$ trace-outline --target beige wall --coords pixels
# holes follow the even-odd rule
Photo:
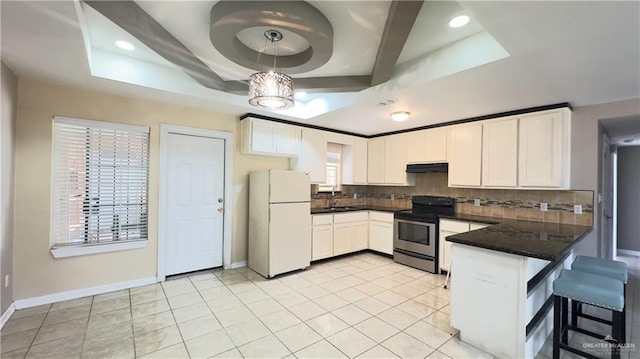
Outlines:
[[[13,257],[14,235],[14,157],[16,110],[18,86],[18,80],[8,67],[4,63],[0,63],[1,69],[0,79],[2,88],[1,92],[0,145],[0,231],[1,238],[0,245],[0,314],[5,312],[13,301]],[[8,288],[4,287],[7,274],[10,278]]]
[[[593,190],[595,199],[593,212],[594,230],[576,247],[576,252],[582,254],[605,257],[609,257],[611,252],[611,243],[605,243],[601,240],[599,224],[600,220],[600,206],[597,199],[601,180],[601,152],[602,132],[600,120],[636,115],[640,114],[640,98],[626,100],[596,105],[576,107],[573,112],[572,117],[571,180],[571,188],[577,190]]]
[[[239,121],[236,117],[202,110],[128,98],[20,78],[18,98],[18,112],[16,138],[15,275],[15,300],[24,299],[72,290],[156,276],[159,181],[159,129],[161,123],[175,124],[235,133],[234,169],[233,178],[234,194],[232,263],[247,259],[248,172],[256,169],[288,167],[288,160],[280,158],[240,155]],[[54,259],[50,252],[50,224],[52,117],[57,115],[78,118],[150,126],[149,233],[149,244],[143,249],[60,259]]]

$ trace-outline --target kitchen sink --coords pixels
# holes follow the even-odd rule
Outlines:
[[[357,207],[347,206],[338,206],[336,207],[330,207],[329,210],[332,211],[344,211],[353,210],[357,209]]]

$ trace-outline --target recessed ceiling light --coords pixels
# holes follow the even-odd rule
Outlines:
[[[469,16],[464,15],[460,15],[455,17],[449,21],[449,26],[453,28],[458,28],[463,26],[467,24],[470,20]]]
[[[296,91],[294,96],[295,96],[296,99],[304,99],[306,97],[307,93],[304,91]]]
[[[391,118],[393,121],[400,122],[404,121],[408,119],[410,115],[410,112],[402,111],[399,111],[391,113]]]
[[[132,51],[136,48],[132,44],[126,41],[120,40],[119,40],[115,42],[116,46],[124,50],[131,51]]]

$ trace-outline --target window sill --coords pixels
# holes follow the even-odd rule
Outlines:
[[[130,241],[119,243],[96,244],[88,245],[70,246],[53,248],[50,250],[54,258],[62,258],[87,255],[112,252],[145,248],[148,240],[138,240],[136,241]]]

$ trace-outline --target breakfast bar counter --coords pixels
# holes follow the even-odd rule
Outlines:
[[[502,219],[478,216],[458,215],[454,219],[494,224],[481,229],[449,236],[446,240],[452,242],[451,253],[451,325],[460,331],[460,339],[497,357],[524,358],[534,358],[553,328],[552,284],[562,268],[570,265],[572,258],[572,248],[591,231],[591,227],[564,224]]]

